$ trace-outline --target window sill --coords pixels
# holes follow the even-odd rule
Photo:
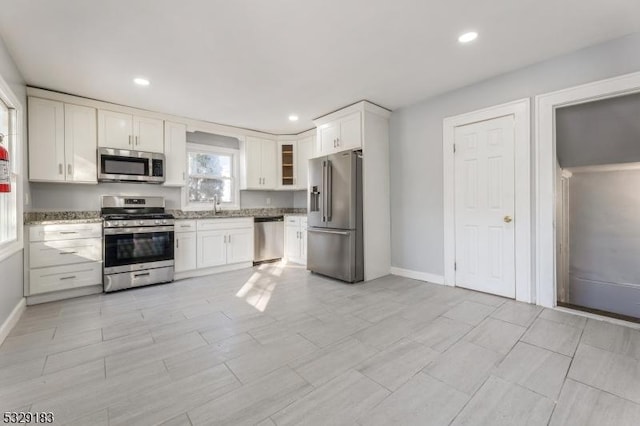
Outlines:
[[[205,205],[201,206],[193,205],[182,206],[182,211],[213,211],[214,209],[213,205]],[[223,206],[217,206],[217,211],[236,210],[240,209],[240,205],[225,205]]]

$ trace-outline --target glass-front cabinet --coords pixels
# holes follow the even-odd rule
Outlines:
[[[295,164],[296,162],[296,146],[295,141],[285,141],[283,142],[279,142],[278,146],[279,162],[279,179],[278,186],[283,189],[294,189],[296,184],[295,174],[296,170]]]

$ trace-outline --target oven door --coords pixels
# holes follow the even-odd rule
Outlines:
[[[158,227],[123,228],[105,228],[104,233],[104,274],[110,274],[173,266],[174,262],[174,226],[160,226]]]

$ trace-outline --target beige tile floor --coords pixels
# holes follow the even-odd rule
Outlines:
[[[0,411],[52,411],[58,424],[89,425],[150,425],[255,424],[266,425],[335,424],[388,425],[637,425],[640,418],[640,331],[457,288],[450,288],[392,276],[361,284],[348,285],[314,275],[295,265],[271,264],[255,268],[106,295],[94,296],[30,307],[0,349]]]

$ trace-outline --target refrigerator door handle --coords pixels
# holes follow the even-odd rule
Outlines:
[[[327,222],[330,222],[332,219],[332,172],[333,168],[330,160],[327,160],[327,182],[325,192],[327,194],[326,209]]]
[[[323,229],[318,229],[308,228],[307,231],[313,233],[322,233],[340,235],[347,236],[351,233],[348,231],[342,231]]]
[[[322,163],[322,218],[322,222],[327,222],[326,213],[327,188],[327,162],[325,159]]]

